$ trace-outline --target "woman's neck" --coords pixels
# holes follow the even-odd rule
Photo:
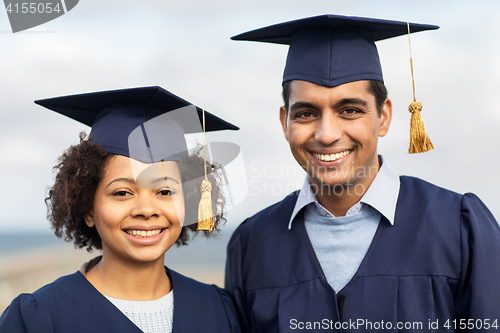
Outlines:
[[[112,256],[103,255],[102,259],[93,267],[85,273],[85,276],[92,285],[102,294],[112,298],[137,301],[148,301],[158,299],[169,293],[172,288],[171,282],[165,271],[164,264],[164,256],[153,262],[133,262],[129,261],[113,260]]]

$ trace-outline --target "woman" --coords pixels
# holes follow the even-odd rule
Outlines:
[[[192,280],[164,267],[164,254],[173,244],[186,245],[189,238],[189,232],[197,229],[201,179],[210,180],[213,213],[214,229],[224,220],[221,211],[225,202],[213,163],[204,172],[204,159],[197,154],[188,155],[184,134],[201,131],[200,112],[204,121],[205,113],[176,96],[159,87],[148,87],[69,96],[35,102],[91,126],[90,140],[80,135],[80,144],[71,147],[61,156],[55,183],[46,199],[50,220],[57,236],[73,242],[78,247],[102,250],[102,255],[84,265],[79,272],[63,277],[31,294],[22,294],[15,299],[0,318],[0,332],[239,332],[238,322],[230,297],[221,289]],[[206,112],[206,131],[238,128]]]

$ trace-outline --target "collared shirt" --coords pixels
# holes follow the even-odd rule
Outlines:
[[[379,155],[379,159],[381,166],[376,176],[360,201],[350,208],[346,214],[347,217],[353,215],[364,209],[364,205],[368,205],[372,207],[382,214],[393,225],[397,201],[399,194],[400,182],[399,177],[386,162],[383,161],[383,157]],[[334,217],[331,213],[326,210],[318,201],[311,188],[308,176],[306,176],[303,186],[299,193],[294,209],[291,216],[288,228],[291,229],[293,221],[300,210],[309,205],[312,211],[316,210],[322,216],[327,216]]]
[[[348,210],[345,216],[335,217],[320,204],[312,191],[307,177],[297,199],[296,205],[289,224],[290,229],[294,218],[301,209],[305,208],[304,217],[305,227],[315,253],[327,281],[337,293],[351,280],[366,254],[375,234],[382,214],[393,225],[400,184],[399,177],[380,156],[381,166],[376,176],[360,201]]]

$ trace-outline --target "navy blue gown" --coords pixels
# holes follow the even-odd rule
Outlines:
[[[16,298],[0,317],[0,333],[77,333],[81,332],[124,333],[138,333],[143,332],[119,310],[92,286],[81,272],[62,277],[50,284],[43,287],[32,294],[22,294]],[[230,296],[223,290],[213,285],[207,285],[196,281],[170,270],[169,274],[175,291],[173,325],[173,332],[240,332],[237,316]]]
[[[473,194],[460,195],[415,178],[402,177],[393,227],[383,216],[367,253],[354,276],[345,287],[337,291],[332,289],[326,280],[307,235],[304,225],[303,214],[299,214],[289,231],[288,223],[297,198],[297,192],[252,217],[239,226],[229,243],[226,270],[226,288],[233,296],[244,332],[296,332],[302,330],[309,332],[427,332],[479,331],[492,332],[500,331],[500,227],[486,206]]]

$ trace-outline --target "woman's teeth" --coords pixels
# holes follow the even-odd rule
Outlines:
[[[315,157],[322,161],[334,161],[340,158],[347,156],[350,152],[350,150],[346,150],[346,151],[334,154],[323,154],[313,153]]]
[[[150,230],[146,231],[142,230],[126,230],[127,233],[134,236],[142,238],[148,237],[152,237],[157,235],[161,233],[162,230],[160,229],[156,230]]]

